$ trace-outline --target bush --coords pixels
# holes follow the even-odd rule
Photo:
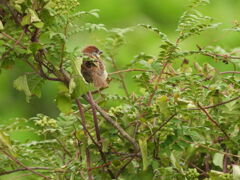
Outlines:
[[[149,25],[141,24],[132,28],[120,29],[108,29],[102,24],[78,24],[79,19],[86,15],[98,17],[98,11],[94,9],[90,11],[79,11],[79,4],[78,0],[10,1],[5,0],[0,2],[0,34],[1,54],[0,69],[8,69],[18,61],[24,62],[32,71],[27,72],[16,79],[12,85],[17,89],[25,93],[28,103],[33,95],[41,98],[41,89],[47,81],[54,81],[59,90],[55,103],[61,112],[56,119],[43,114],[38,114],[30,119],[24,118],[16,118],[14,123],[0,126],[0,175],[7,178],[14,173],[27,171],[32,173],[32,179],[161,179],[165,180],[180,179],[239,179],[240,173],[239,164],[239,146],[240,80],[238,76],[239,60],[239,51],[232,50],[228,51],[218,47],[207,47],[203,48],[198,45],[187,51],[181,49],[181,43],[190,37],[197,36],[202,32],[217,28],[220,23],[215,23],[211,17],[205,16],[198,11],[198,7],[208,4],[208,0],[193,0],[189,7],[180,18],[177,30],[178,38],[174,41],[169,40],[168,36],[156,28]],[[68,39],[77,33],[84,31],[94,32],[101,29],[107,36],[102,47],[104,51],[104,59],[111,63],[116,71],[109,74],[113,82],[119,84],[124,90],[125,96],[117,95],[113,92],[103,95],[104,89],[96,90],[84,80],[80,70],[83,59],[80,48],[70,50],[67,46]],[[119,70],[115,62],[115,57],[119,48],[125,44],[124,35],[129,31],[133,31],[137,28],[143,28],[157,34],[160,39],[160,48],[159,55],[155,56],[139,52],[125,70]],[[220,72],[209,64],[202,64],[188,59],[192,56],[208,56],[220,64],[234,64],[234,71]],[[19,130],[33,133],[37,136],[36,140],[30,140],[23,143],[9,138],[9,134]],[[126,86],[124,73],[135,72],[133,78],[140,89],[136,92],[130,92]],[[181,65],[176,68],[172,65],[177,60],[181,60]],[[233,27],[227,30],[239,31],[239,23]],[[108,106],[112,101],[116,106]]]

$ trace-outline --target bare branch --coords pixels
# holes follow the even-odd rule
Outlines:
[[[198,107],[205,113],[208,118],[215,126],[219,128],[229,141],[230,139],[230,138],[228,134],[226,133],[224,129],[222,129],[222,128],[210,115],[207,111],[208,110],[206,110],[198,103],[197,102]]]

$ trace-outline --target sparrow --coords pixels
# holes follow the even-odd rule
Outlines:
[[[103,88],[108,87],[107,79],[108,75],[107,70],[106,72],[105,66],[102,59],[101,60],[100,55],[103,53],[95,46],[88,46],[82,50],[83,55],[88,57],[88,60],[84,60],[81,66],[81,72],[85,80],[89,83],[93,83],[94,87],[97,88]]]

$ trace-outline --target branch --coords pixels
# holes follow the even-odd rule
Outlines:
[[[207,111],[208,110],[206,110],[198,103],[197,102],[198,107],[205,113],[208,118],[215,126],[219,128],[229,141],[230,139],[230,138],[228,134],[226,133],[224,129],[222,129],[220,125],[214,120],[213,119]]]
[[[93,117],[95,130],[96,134],[96,137],[99,144],[101,147],[101,140],[99,127],[98,122],[96,111],[96,109],[93,103],[93,101],[94,101],[91,93],[89,90],[88,94],[88,98],[89,96],[90,103],[92,110]]]
[[[126,162],[126,164],[121,167],[116,176],[117,177],[121,174],[132,161],[134,159],[134,155],[131,159]]]
[[[166,121],[162,122],[162,123],[158,129],[153,132],[153,134],[146,140],[148,141],[159,131],[171,120],[178,114],[176,113],[174,114],[167,119]]]
[[[61,58],[60,65],[59,66],[61,71],[63,68],[64,54],[65,45],[65,41],[62,45],[61,50]],[[67,30],[69,22],[67,18],[67,20],[64,30],[64,34],[66,38],[67,35]]]
[[[0,172],[0,176],[6,175],[17,172],[22,171],[29,171],[29,170],[25,168],[20,168],[22,169],[17,169],[9,171]],[[29,169],[36,170],[49,170],[53,168],[45,167],[28,167]]]
[[[126,72],[140,71],[147,72],[153,72],[153,71],[141,69],[127,69],[125,70],[121,70],[109,73],[108,75],[111,75],[109,76],[113,75]]]
[[[42,174],[37,172],[30,168],[24,165],[24,164],[14,157],[7,152],[1,149],[0,149],[9,159],[15,162],[19,165],[23,167],[27,170],[33,173],[34,174],[35,174],[44,178],[45,179],[50,180],[53,179]]]
[[[202,106],[203,109],[208,109],[223,105],[231,102],[236,100],[240,99],[240,96],[238,96],[236,97],[231,99],[217,104],[208,106]],[[192,109],[188,109],[191,110],[202,110],[199,108],[190,108]]]
[[[88,137],[86,136],[90,134],[87,130],[86,125],[86,121],[84,113],[83,108],[79,100],[77,99],[76,98],[76,102],[79,110],[80,116],[82,120],[81,124],[82,124],[84,131],[85,136]],[[90,154],[89,149],[87,146],[85,150],[86,152],[86,163],[88,171],[88,178],[89,180],[93,180],[92,171],[91,173],[90,167],[91,169],[90,165],[91,167],[90,160]],[[93,140],[92,138],[93,142],[96,142]],[[92,137],[91,135],[90,137]]]
[[[199,46],[197,44],[197,48],[200,50],[195,53],[197,53],[207,56],[214,58],[216,57],[220,57],[226,59],[240,59],[240,57],[236,56],[232,56],[225,54],[218,54],[209,52],[205,52],[207,51],[205,50]]]
[[[98,112],[100,113],[102,117],[115,127],[124,138],[128,140],[131,144],[133,144],[135,151],[138,152],[139,148],[139,147],[135,139],[130,136],[119,124],[115,121],[100,107],[94,102],[93,103],[93,104]],[[85,96],[83,97],[89,102],[90,102],[89,98]]]
[[[156,93],[157,89],[158,89],[158,85],[162,78],[162,76],[164,73],[164,71],[168,64],[168,61],[166,61],[165,64],[164,64],[162,69],[157,79],[157,82],[154,88],[154,90],[152,94],[151,94],[149,98],[148,105],[151,105],[152,101],[153,98]]]
[[[15,39],[11,36],[3,32],[0,32],[2,35],[11,40],[15,42],[15,44],[20,46],[21,48],[26,49],[27,49],[27,47],[23,45],[17,40]]]
[[[238,71],[228,71],[224,72],[220,72],[220,74],[240,74],[240,72]]]
[[[101,157],[105,164],[106,162],[107,164],[107,159],[103,151],[102,150],[102,142],[100,134],[100,131],[98,123],[97,114],[96,109],[94,105],[94,101],[91,93],[89,90],[88,94],[88,98],[89,96],[90,103],[92,110],[93,117],[95,130],[97,139],[99,146],[97,146],[100,153]],[[109,165],[106,166],[106,167],[109,174],[111,178],[111,179],[115,179],[115,177],[113,173],[109,168]]]
[[[189,144],[192,144],[196,146],[202,147],[209,150],[210,151],[218,152],[218,153],[229,156],[235,157],[240,159],[240,156],[233,154],[221,151],[217,149],[210,147],[209,147],[205,145],[192,142],[181,138],[179,140],[183,141]]]
[[[119,74],[118,75],[120,79],[120,81],[122,85],[124,90],[127,97],[129,98],[129,93],[124,79],[123,75],[121,73]],[[115,70],[118,71],[118,68],[113,57],[113,55],[109,56],[111,57],[112,65]]]

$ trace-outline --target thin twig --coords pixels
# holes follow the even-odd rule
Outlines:
[[[119,74],[118,75],[120,79],[120,81],[123,87],[125,93],[128,98],[129,98],[129,94],[124,78],[124,77],[121,73]],[[115,70],[118,71],[118,68],[114,59],[113,55],[109,56],[111,57],[112,65]]]
[[[206,154],[204,158],[205,171],[208,172],[210,171],[209,162],[210,155],[208,154]]]
[[[15,162],[29,171],[32,172],[32,173],[44,178],[45,179],[51,180],[52,178],[46,176],[38,172],[37,172],[30,168],[24,165],[24,164],[14,157],[7,152],[1,149],[0,149],[3,154],[4,154],[11,160]]]
[[[72,155],[67,149],[63,143],[56,137],[57,142],[59,143],[65,153],[69,155],[69,157],[72,157]]]
[[[109,76],[113,75],[126,72],[140,71],[145,72],[153,72],[153,71],[141,69],[127,69],[125,70],[121,70],[109,73],[108,75],[111,75]]]
[[[22,171],[30,171],[28,169],[24,168],[19,168],[21,169],[17,169],[8,171],[0,172],[0,176],[6,175],[17,172]],[[48,167],[28,167],[29,169],[36,170],[49,170],[53,168]]]
[[[227,71],[223,72],[220,72],[220,74],[240,74],[240,72],[238,71]]]
[[[162,78],[162,76],[164,73],[164,71],[168,64],[168,62],[167,60],[164,64],[162,69],[157,79],[156,85],[155,85],[153,93],[151,94],[149,98],[148,105],[151,105],[153,98],[155,95],[158,88],[158,85]]]
[[[89,96],[90,103],[92,110],[93,117],[95,130],[96,134],[96,137],[99,145],[101,145],[100,128],[99,130],[99,128],[97,116],[96,111],[96,109],[93,103],[93,98],[91,93],[89,90],[88,94],[88,98]]]
[[[231,102],[236,100],[240,99],[240,96],[238,96],[236,97],[231,99],[217,104],[208,106],[202,106],[203,109],[208,109],[217,107]],[[199,108],[191,108],[188,110],[202,110]]]
[[[129,160],[121,167],[116,176],[117,177],[121,174],[132,161],[135,157],[134,156]]]
[[[226,137],[226,138],[230,140],[230,138],[228,134],[226,133],[224,129],[222,129],[222,128],[210,115],[207,111],[207,110],[202,107],[199,103],[197,103],[198,107],[205,113],[208,118],[215,126],[219,128]]]
[[[162,122],[162,123],[159,128],[152,133],[152,135],[146,140],[148,141],[159,131],[171,120],[178,114],[176,113],[174,114],[167,119],[166,121]]]
[[[9,49],[4,53],[3,54],[1,57],[2,60],[7,54],[8,56],[9,52],[13,50],[16,46],[17,45],[19,44],[23,37],[24,33],[24,31],[22,31],[22,32],[17,40],[11,48]]]
[[[223,160],[223,171],[224,173],[228,173],[228,163],[229,159],[227,155],[225,153]]]
[[[85,136],[87,137],[88,133],[86,130],[87,129],[86,126],[86,121],[84,113],[83,108],[79,100],[77,98],[76,102],[79,110],[80,116],[82,120],[82,124],[84,131]],[[87,146],[85,150],[86,152],[86,163],[88,171],[88,178],[89,180],[93,180],[93,178],[92,173],[90,169],[92,167],[90,167],[91,165],[90,152],[88,147]]]
[[[61,58],[60,65],[59,66],[61,71],[63,69],[64,55],[65,44],[67,43],[63,42],[61,49]],[[66,38],[67,36],[67,30],[69,22],[68,18],[64,29],[64,34]]]
[[[205,145],[192,142],[181,138],[179,140],[183,141],[189,144],[193,144],[193,145],[202,147],[209,150],[210,151],[218,152],[219,153],[225,155],[234,157],[239,158],[240,158],[240,156],[225,152],[219,150],[211,147],[209,147]]]
[[[11,40],[15,42],[15,44],[20,46],[21,48],[26,49],[27,49],[27,47],[23,45],[19,42],[17,42],[19,41],[13,38],[13,37],[9,35],[4,32],[0,32],[2,35]]]

